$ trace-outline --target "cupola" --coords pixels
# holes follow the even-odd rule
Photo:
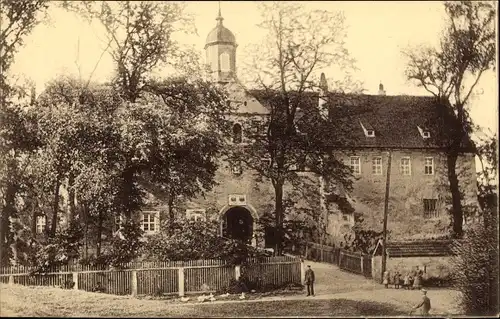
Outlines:
[[[236,48],[237,46],[234,34],[223,25],[223,19],[220,8],[216,19],[217,23],[216,27],[209,32],[206,39],[205,49],[206,53],[206,61],[209,67],[211,74],[215,81],[225,83],[233,81],[236,76]]]

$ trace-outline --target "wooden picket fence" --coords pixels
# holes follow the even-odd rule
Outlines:
[[[191,293],[210,292],[218,292],[228,287],[233,279],[237,279],[243,271],[251,281],[258,283],[258,287],[278,287],[289,284],[301,284],[303,279],[304,266],[299,258],[288,256],[281,256],[256,259],[248,259],[243,266],[228,265],[223,260],[202,260],[183,262],[174,261],[170,262],[142,262],[125,264],[117,268],[98,266],[66,265],[61,267],[54,267],[43,273],[33,273],[34,268],[20,266],[0,268],[0,282],[4,283],[37,286],[65,286],[67,282],[72,281],[74,285],[73,289],[91,291],[97,286],[101,286],[106,293],[121,295],[151,295],[160,294],[164,295],[177,294],[181,296]]]
[[[339,248],[309,242],[307,247],[306,258],[322,262],[331,263],[337,265],[340,269],[365,276],[367,278],[372,278],[372,271],[371,256],[359,253],[350,252]]]

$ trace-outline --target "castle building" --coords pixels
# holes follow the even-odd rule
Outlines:
[[[309,107],[317,107],[332,119],[332,130],[335,129],[335,116],[340,111],[349,113],[348,133],[346,146],[338,148],[338,156],[352,169],[354,176],[353,192],[347,193],[339,191],[338,195],[345,199],[353,209],[355,213],[347,213],[334,204],[327,204],[322,200],[325,188],[320,177],[314,178],[317,182],[310,186],[310,191],[318,196],[303,196],[314,201],[296,200],[297,205],[317,208],[326,220],[328,237],[333,242],[337,242],[350,233],[355,222],[361,220],[364,228],[378,231],[382,230],[388,164],[390,158],[390,174],[388,226],[390,240],[431,238],[446,234],[449,226],[450,193],[447,184],[446,159],[447,129],[453,117],[439,110],[434,99],[426,96],[390,96],[380,83],[378,95],[352,94],[342,95],[329,92],[326,77],[322,73],[319,92],[311,93],[313,104]],[[229,163],[222,160],[216,176],[217,185],[208,193],[180,204],[176,209],[177,213],[199,222],[210,219],[219,221],[221,236],[245,240],[255,246],[272,246],[272,230],[259,228],[258,220],[274,210],[274,190],[270,181],[262,181],[250,170],[236,163]],[[248,90],[238,81],[237,72],[236,53],[237,45],[235,36],[223,23],[223,18],[219,9],[216,26],[208,34],[205,45],[206,59],[213,81],[222,86],[229,93],[229,102],[235,107],[235,111],[227,115],[233,124],[232,148],[244,145],[250,137],[246,124],[250,120],[262,121],[269,113],[270,108],[257,92]],[[471,141],[464,141],[457,164],[464,205],[472,211],[478,207],[475,158]],[[149,194],[148,204],[140,214],[141,225],[146,235],[160,231],[160,221],[166,217],[168,209],[167,201],[157,192],[152,188],[146,189]],[[43,232],[47,223],[46,216],[38,216],[33,224],[38,232]],[[285,197],[291,196],[290,188],[285,188]],[[329,103],[330,109],[321,108],[325,103]]]
[[[365,228],[382,230],[385,191],[389,156],[391,157],[388,219],[389,239],[427,238],[446,234],[449,223],[449,190],[447,184],[445,148],[447,144],[446,131],[449,117],[439,112],[432,97],[420,96],[388,96],[381,83],[377,95],[354,95],[342,96],[328,92],[326,77],[322,73],[319,92],[313,94],[319,106],[327,102],[337,106],[330,109],[328,116],[335,117],[336,109],[347,108],[351,116],[348,143],[338,154],[353,171],[355,178],[353,192],[344,195],[355,210],[354,214],[345,214],[334,205],[319,204],[320,209],[326,209],[329,236],[333,238],[340,238],[350,231],[355,221],[361,217]],[[195,220],[215,219],[220,221],[221,235],[245,240],[259,246],[272,246],[265,230],[258,230],[257,221],[265,214],[274,210],[274,191],[270,183],[258,181],[253,171],[232,163],[222,163],[216,175],[218,185],[203,197],[193,199],[178,207],[181,213]],[[234,34],[223,25],[223,19],[219,9],[216,27],[208,33],[205,47],[207,63],[214,81],[225,88],[229,94],[230,103],[236,107],[236,112],[226,115],[233,121],[233,147],[245,142],[247,132],[242,119],[254,118],[258,120],[267,116],[269,112],[266,102],[257,98],[238,81],[236,58],[237,43]],[[457,162],[465,206],[477,207],[477,194],[475,160],[471,142],[466,141],[462,147],[462,155]],[[167,208],[160,200],[153,201],[150,209],[144,210],[142,217],[144,230],[148,233],[159,231],[159,222]],[[322,191],[322,186],[320,181],[314,186],[318,193]]]

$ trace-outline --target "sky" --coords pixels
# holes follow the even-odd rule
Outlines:
[[[428,94],[413,83],[407,81],[404,75],[405,63],[401,50],[411,45],[422,44],[436,45],[446,21],[446,16],[441,1],[354,1],[350,2],[332,1],[302,1],[306,9],[322,9],[332,11],[343,11],[346,19],[347,29],[346,47],[356,62],[358,70],[355,74],[355,78],[363,82],[366,94],[377,94],[379,82],[383,84],[388,95],[423,95]],[[114,68],[110,56],[104,50],[102,29],[95,25],[91,26],[76,15],[59,8],[51,8],[49,13],[50,21],[36,26],[17,55],[12,72],[24,79],[34,80],[39,93],[47,82],[60,74],[68,74],[79,75],[86,79],[92,74],[92,80],[101,81],[107,80]],[[252,44],[260,43],[266,33],[255,25],[261,21],[257,3],[252,1],[221,1],[220,5],[225,26],[234,33],[238,44],[237,61],[241,61],[249,52],[245,48]],[[476,124],[497,133],[498,121],[497,73],[492,71],[484,74],[471,103],[471,115]],[[193,1],[187,3],[187,12],[193,14],[198,35],[184,36],[180,41],[198,48],[204,58],[203,49],[207,33],[215,26],[219,3],[215,1]],[[330,78],[335,78],[335,74],[326,74]]]

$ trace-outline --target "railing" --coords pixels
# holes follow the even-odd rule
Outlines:
[[[177,294],[181,297],[187,293],[216,292],[228,287],[233,279],[238,279],[244,270],[248,278],[262,286],[280,286],[288,284],[301,284],[303,277],[304,267],[299,258],[285,256],[254,259],[248,259],[244,265],[229,265],[220,260],[206,260],[183,262],[151,262],[133,263],[122,265],[119,269],[107,267],[71,265],[53,268],[48,272],[41,274],[30,273],[35,269],[28,267],[5,267],[0,269],[0,283],[46,286],[65,286],[69,282],[73,283],[73,289],[92,291],[96,287],[102,287],[105,293],[121,295],[130,295]]]
[[[355,253],[333,247],[310,242],[307,247],[306,252],[306,259],[329,263],[337,265],[341,269],[357,274],[363,275],[368,278],[372,278],[371,269],[372,269],[371,262],[371,256],[359,253]]]

